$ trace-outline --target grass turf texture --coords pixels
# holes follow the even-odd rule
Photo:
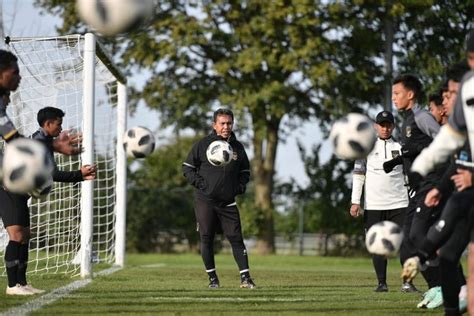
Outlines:
[[[277,256],[250,256],[251,272],[258,288],[252,290],[239,288],[239,279],[238,270],[231,255],[216,255],[217,269],[221,284],[220,289],[207,289],[207,281],[200,255],[142,255],[132,254],[127,257],[126,268],[110,275],[97,277],[92,283],[71,293],[67,296],[37,311],[32,315],[65,315],[76,314],[99,315],[121,313],[139,315],[319,315],[385,315],[442,314],[442,308],[432,311],[416,309],[416,303],[421,300],[421,294],[400,293],[401,282],[399,278],[400,268],[398,260],[393,259],[389,261],[388,283],[389,293],[373,293],[376,282],[370,258],[344,258]],[[28,277],[35,287],[51,290],[69,283],[75,279],[58,275],[37,276],[32,275]],[[0,313],[38,297],[7,297],[2,289],[0,296]],[[421,291],[427,289],[420,276],[415,281]],[[6,278],[1,277],[0,284],[6,284]]]

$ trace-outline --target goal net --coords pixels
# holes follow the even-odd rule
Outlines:
[[[60,108],[65,112],[62,125],[64,130],[70,129],[83,132],[84,144],[90,144],[89,148],[85,147],[83,155],[69,156],[54,154],[59,170],[71,171],[78,170],[83,165],[92,161],[98,165],[97,180],[80,183],[55,183],[51,193],[40,199],[30,199],[29,204],[32,236],[30,246],[28,273],[64,273],[70,275],[88,275],[91,271],[83,271],[85,263],[115,263],[116,231],[117,220],[124,228],[124,218],[117,218],[117,203],[123,208],[124,182],[124,175],[118,176],[117,169],[122,173],[125,158],[121,146],[121,132],[125,130],[125,99],[118,107],[118,100],[125,97],[118,92],[125,90],[123,77],[91,35],[96,54],[91,58],[92,71],[87,67],[85,37],[80,35],[72,35],[50,38],[36,38],[12,39],[6,46],[17,56],[22,79],[18,90],[11,95],[11,102],[6,112],[22,135],[29,136],[39,129],[36,117],[39,109],[49,106]],[[0,257],[3,258],[8,236],[0,219]],[[0,260],[0,271],[5,272],[3,260]],[[84,107],[88,97],[92,107]],[[125,216],[125,211],[121,209],[120,216]],[[91,236],[87,236],[88,231],[92,231]],[[91,189],[89,194],[87,188]]]

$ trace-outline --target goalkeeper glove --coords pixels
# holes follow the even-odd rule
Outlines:
[[[397,156],[396,158],[389,160],[383,163],[383,168],[385,172],[386,173],[390,173],[395,167],[395,166],[399,165],[403,163],[402,157],[401,156]]]
[[[411,282],[416,276],[419,272],[421,266],[419,257],[416,256],[414,257],[409,258],[404,262],[402,271],[401,276],[404,282]]]

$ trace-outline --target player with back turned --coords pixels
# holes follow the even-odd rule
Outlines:
[[[234,258],[239,268],[241,280],[240,288],[255,288],[255,284],[250,276],[247,251],[244,245],[239,211],[235,199],[237,195],[244,193],[250,178],[250,165],[244,147],[237,139],[232,130],[234,119],[232,111],[225,109],[219,109],[214,112],[213,119],[213,132],[194,144],[186,160],[183,164],[183,172],[188,182],[195,187],[195,212],[201,244],[201,255],[203,259],[206,271],[209,277],[209,288],[218,288],[220,285],[215,266],[214,257],[213,243],[216,232],[222,230],[231,245]],[[207,159],[206,152],[209,145],[215,140],[226,140],[233,149],[233,157],[229,164],[221,167],[212,165]]]

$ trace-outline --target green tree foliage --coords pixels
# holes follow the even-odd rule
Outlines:
[[[431,89],[440,82],[444,66],[461,55],[463,38],[473,18],[473,1],[454,0],[390,1],[355,0],[327,1],[295,0],[244,0],[184,1],[159,1],[153,21],[143,24],[142,28],[125,35],[106,39],[119,64],[128,73],[145,73],[149,75],[143,87],[133,93],[131,100],[135,104],[142,100],[151,108],[159,110],[163,126],[173,126],[178,131],[188,127],[201,132],[207,124],[210,109],[220,105],[231,107],[238,115],[243,127],[247,126],[252,145],[254,193],[253,217],[260,252],[266,253],[274,251],[273,199],[276,152],[285,128],[291,130],[307,119],[316,117],[325,133],[332,120],[350,111],[363,111],[381,105],[383,98],[383,83],[390,79],[384,73],[384,59],[385,27],[387,19],[394,22],[394,47],[397,72],[417,72]],[[58,0],[36,0],[36,4],[62,18],[64,23],[58,29],[62,34],[86,30],[78,18],[72,1]],[[332,206],[341,195],[330,194]],[[282,118],[287,118],[288,126],[283,126]]]
[[[185,160],[190,147],[195,139],[191,138],[182,138],[172,143],[159,147],[154,153],[142,162],[138,169],[134,166],[135,162],[130,165],[132,170],[129,174],[127,213],[127,245],[129,249],[141,252],[153,251],[170,252],[174,243],[187,240],[192,248],[196,246],[198,236],[196,229],[193,202],[194,195],[192,188],[188,186],[182,172],[181,162]]]

